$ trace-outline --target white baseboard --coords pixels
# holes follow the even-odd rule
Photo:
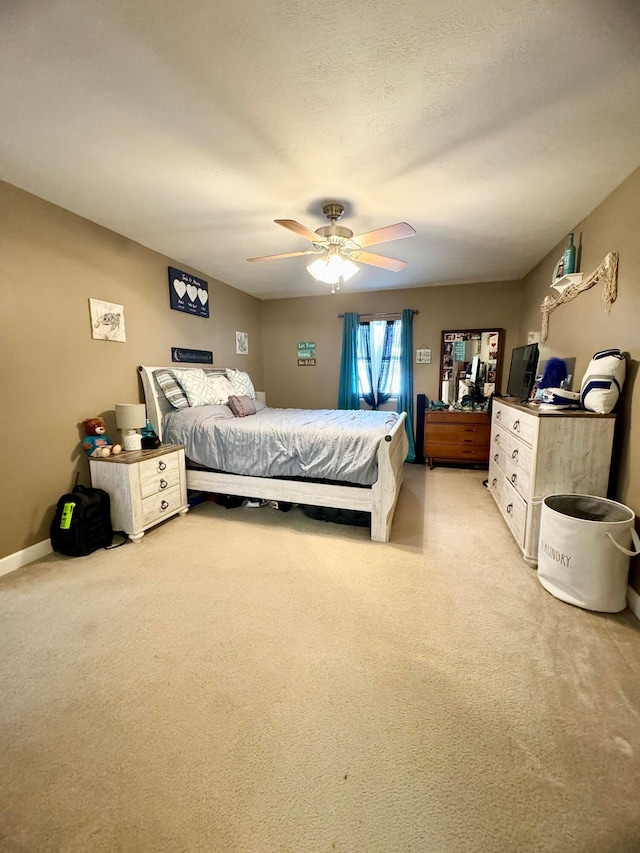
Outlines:
[[[53,552],[50,538],[20,551],[0,559],[0,576],[7,574],[24,566]]]
[[[628,606],[632,613],[640,620],[640,594],[634,590],[631,586],[628,586],[627,591],[627,600]]]

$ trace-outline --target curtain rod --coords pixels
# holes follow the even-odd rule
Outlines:
[[[372,313],[365,313],[359,316],[368,317],[377,317],[400,316],[402,312],[396,312]],[[412,314],[416,315],[420,313],[418,309],[412,309]],[[339,313],[337,318],[344,318],[344,313]]]

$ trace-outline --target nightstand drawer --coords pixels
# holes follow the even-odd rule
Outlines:
[[[160,520],[165,516],[169,517],[177,511],[182,506],[180,488],[176,487],[160,494],[156,494],[150,497],[145,498],[142,502],[142,522],[144,527],[149,526]]]
[[[164,492],[178,485],[180,476],[179,461],[177,454],[173,453],[144,461],[139,464],[141,497],[144,498]]]

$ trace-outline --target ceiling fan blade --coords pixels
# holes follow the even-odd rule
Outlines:
[[[315,243],[326,244],[327,242],[325,238],[321,237],[317,234],[294,220],[282,219],[284,220],[275,220],[275,223],[280,225],[290,230],[308,240]]]
[[[401,222],[353,237],[350,242],[356,243],[359,247],[365,247],[383,242],[394,240],[415,235],[415,231],[408,223]]]
[[[399,272],[409,265],[406,261],[398,260],[368,252],[354,252],[349,254],[349,258],[358,263],[362,263],[382,268],[390,271]]]
[[[295,257],[315,254],[319,253],[312,250],[305,251],[301,251],[286,253],[272,255],[255,257],[247,259],[248,262],[260,261]]]

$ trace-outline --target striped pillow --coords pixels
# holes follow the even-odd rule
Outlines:
[[[624,354],[618,349],[609,349],[595,354],[589,364],[581,383],[581,402],[584,408],[601,414],[607,414],[611,412],[618,401],[625,378],[626,370],[626,363]]]
[[[173,372],[168,370],[164,370],[155,372],[155,377],[166,398],[174,408],[179,409],[189,407],[189,402],[184,392],[175,379]]]

